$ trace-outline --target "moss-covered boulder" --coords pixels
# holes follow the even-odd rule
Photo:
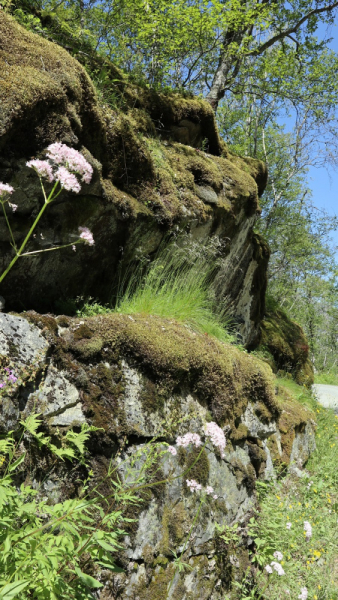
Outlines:
[[[275,373],[279,372],[291,374],[297,383],[309,387],[314,383],[314,373],[312,364],[309,358],[309,345],[303,330],[298,324],[290,319],[283,310],[276,308],[267,311],[261,325],[261,339],[259,350],[263,352],[267,352],[266,358],[271,366]]]
[[[262,162],[232,156],[219,138],[213,113],[208,103],[196,98],[183,97],[178,94],[155,93],[132,84],[111,64],[104,65],[111,77],[116,101],[114,106],[98,100],[95,89],[85,69],[63,48],[24,29],[0,10],[0,180],[14,186],[13,202],[19,206],[16,213],[10,216],[15,240],[19,245],[43,200],[39,182],[34,172],[26,167],[26,160],[42,156],[49,143],[60,141],[80,150],[92,164],[95,171],[92,183],[84,186],[78,195],[63,192],[45,214],[27,250],[45,249],[70,242],[77,238],[79,226],[90,226],[95,238],[95,248],[81,246],[74,255],[71,248],[20,259],[1,285],[1,295],[5,297],[8,309],[20,310],[33,308],[42,311],[53,310],[69,297],[92,296],[104,302],[111,300],[120,271],[139,254],[152,256],[165,236],[184,230],[201,243],[214,235],[220,241],[222,259],[216,287],[219,302],[226,302],[231,308],[244,342],[249,344],[256,337],[264,305],[268,248],[262,239],[253,234],[253,226],[259,212],[258,193],[262,193],[266,182],[266,169]],[[0,215],[0,271],[7,266],[13,252],[4,217]]]
[[[61,444],[65,432],[86,422],[99,428],[92,435],[86,460],[88,467],[72,468],[49,459],[48,453],[35,450],[34,459],[29,458],[24,476],[53,502],[82,493],[80,481],[91,473],[91,483],[104,497],[111,493],[111,480],[132,481],[139,469],[144,469],[144,450],[148,441],[157,436],[159,453],[149,472],[149,481],[155,486],[140,490],[140,504],[129,506],[125,516],[134,520],[127,524],[122,546],[116,553],[116,562],[124,568],[124,573],[118,574],[103,570],[98,576],[105,585],[100,598],[164,600],[171,581],[172,598],[196,600],[223,600],[224,596],[238,598],[234,582],[254,575],[249,555],[250,541],[247,525],[256,503],[256,481],[276,477],[275,467],[301,468],[314,447],[314,414],[281,388],[277,389],[274,376],[269,366],[252,355],[171,321],[149,316],[116,314],[80,319],[29,312],[20,316],[0,314],[0,355],[18,379],[13,383],[8,381],[0,390],[0,427],[2,432],[17,428],[20,418],[34,411],[42,414],[44,427],[56,444]],[[188,431],[198,433],[204,441],[204,428],[211,420],[220,426],[228,439],[224,455],[207,440],[204,449],[177,447],[177,456],[165,452],[164,443],[175,445],[176,438]],[[195,523],[194,519],[199,506],[199,496],[190,492],[186,482],[187,477],[214,489],[213,494],[207,497]],[[239,523],[239,537],[235,544],[222,538],[222,527]],[[183,552],[190,571],[175,571],[174,555]],[[192,526],[192,534],[185,549],[183,545]],[[29,447],[30,439],[23,438],[23,443]]]

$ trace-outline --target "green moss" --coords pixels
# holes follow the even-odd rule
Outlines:
[[[282,458],[282,462],[289,465],[294,440],[296,432],[304,431],[307,423],[311,420],[314,424],[316,420],[315,413],[306,406],[297,400],[292,393],[279,383],[277,388],[278,394],[277,399],[280,405],[281,413],[278,422],[278,426],[281,433]]]
[[[73,344],[73,350],[85,360],[91,359],[99,354],[102,349],[103,345],[103,341],[101,337],[92,335],[92,336],[89,340],[87,337],[78,339],[77,337],[78,341]]]
[[[185,453],[186,455],[184,469],[190,469],[187,476],[189,479],[193,479],[197,481],[204,486],[206,486],[209,480],[210,466],[208,456],[204,447],[202,450],[199,448],[194,448]],[[195,460],[197,462],[194,464]]]
[[[240,423],[238,427],[231,431],[231,435],[230,436],[231,440],[235,443],[242,440],[247,438],[248,436],[248,428],[242,423]]]
[[[262,402],[258,402],[255,406],[255,413],[260,420],[264,422],[270,422],[272,418],[272,414],[271,413],[266,406]]]
[[[189,385],[193,393],[209,406],[212,417],[222,423],[232,423],[245,409],[249,400],[256,397],[268,407],[272,414],[278,414],[278,408],[275,398],[273,376],[269,367],[255,358],[242,352],[232,345],[219,342],[211,337],[196,334],[185,327],[176,323],[154,317],[134,315],[132,322],[126,315],[114,314],[97,318],[93,317],[86,320],[86,324],[94,334],[94,338],[75,341],[69,345],[75,353],[84,360],[100,353],[104,346],[107,350],[102,359],[109,360],[109,355],[131,357],[155,385],[160,384],[161,395],[171,393],[183,386]],[[163,401],[152,385],[148,398],[151,410],[155,407],[155,403]],[[78,330],[75,326],[74,333]]]
[[[291,374],[297,383],[302,385],[311,386],[314,380],[313,368],[309,359],[309,346],[303,331],[301,327],[287,316],[281,309],[271,308],[267,312],[261,326],[262,335],[259,350],[268,352],[273,358],[276,372],[283,371]]]

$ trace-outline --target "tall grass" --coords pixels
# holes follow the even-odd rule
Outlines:
[[[215,258],[206,252],[205,258],[200,246],[199,252],[189,252],[186,247],[180,248],[175,244],[171,244],[161,249],[154,261],[147,268],[143,264],[126,274],[121,284],[114,312],[126,314],[134,314],[153,315],[187,324],[196,331],[214,336],[222,341],[233,341],[233,337],[229,332],[231,321],[225,307],[216,301],[212,285],[216,268]],[[81,310],[81,315],[87,316],[103,312],[99,305],[87,305]]]
[[[303,477],[289,476],[281,480],[259,483],[260,495],[260,505],[256,523],[252,528],[251,534],[257,546],[255,558],[261,568],[261,573],[258,577],[259,584],[250,597],[262,600],[283,600],[300,598],[301,588],[307,588],[307,600],[338,600],[338,561],[337,548],[338,526],[338,483],[337,460],[338,436],[338,419],[331,410],[326,409],[317,403],[309,391],[292,381],[285,379],[279,382],[296,396],[300,402],[312,408],[317,418],[316,449],[311,456],[303,473]],[[278,576],[276,572],[269,575],[264,566],[274,559],[273,554],[276,550],[284,554],[281,563],[285,572],[285,576]],[[305,520],[312,525],[312,536],[307,540],[304,531]]]

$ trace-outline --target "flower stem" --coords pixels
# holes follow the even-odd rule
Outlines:
[[[6,221],[7,226],[12,240],[12,244],[15,251],[16,253],[17,251],[17,249],[13,234],[9,221],[7,215],[5,208],[5,204],[3,201],[2,204],[3,211]]]
[[[34,231],[48,204],[52,202],[58,194],[53,197],[58,182],[56,182],[53,187],[47,199],[44,193],[45,202],[39,212],[19,249],[18,251],[16,248],[16,256],[12,260],[9,265],[0,277],[0,284],[12,268],[20,256],[21,256],[26,245]]]

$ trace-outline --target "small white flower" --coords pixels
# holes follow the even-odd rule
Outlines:
[[[276,558],[279,562],[280,561],[283,559],[283,554],[281,552],[277,551],[275,551],[273,555],[275,559]]]

